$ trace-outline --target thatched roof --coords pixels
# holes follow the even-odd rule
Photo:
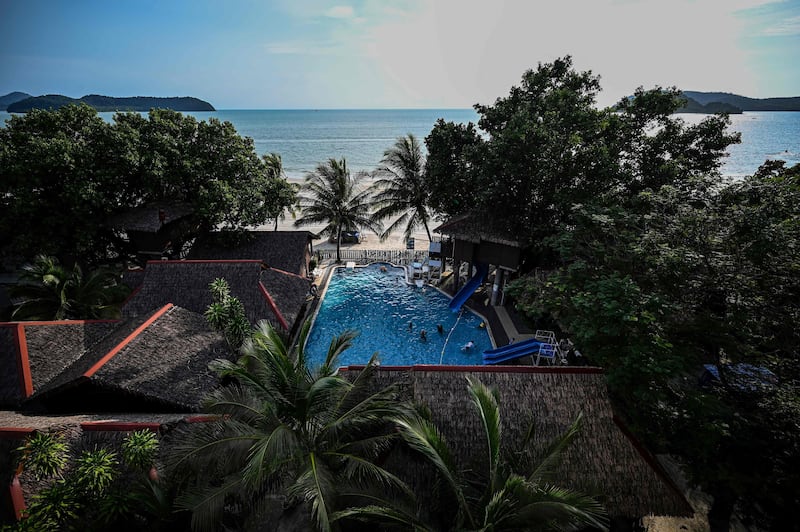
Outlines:
[[[96,394],[106,397],[127,397],[142,404],[157,405],[167,409],[188,411],[197,410],[202,399],[217,385],[217,378],[207,367],[212,360],[228,357],[228,348],[221,334],[210,330],[203,316],[179,307],[167,305],[145,318],[130,318],[96,348],[85,353],[62,372],[53,384],[34,397],[57,405],[60,394],[68,393],[74,403],[76,395],[84,399],[75,403],[79,408],[88,409],[87,398]]]
[[[492,242],[518,248],[524,247],[522,243],[516,239],[516,235],[512,235],[500,229],[494,227],[491,220],[479,219],[470,214],[466,214],[450,218],[432,231],[437,233],[449,235],[459,239],[477,243],[484,241]]]
[[[153,202],[137,207],[111,217],[107,222],[110,227],[126,231],[157,232],[165,225],[191,215],[194,211],[191,205],[183,203]]]
[[[259,260],[271,267],[300,275],[308,274],[306,258],[313,235],[307,231],[249,231],[233,242],[223,233],[217,232],[204,235],[197,238],[188,256],[189,259],[217,260],[224,259],[254,259]]]
[[[160,409],[196,409],[201,399],[216,384],[217,379],[207,368],[211,360],[227,356],[228,348],[222,336],[210,330],[203,316],[169,304],[157,312],[120,321],[101,321],[24,322],[0,324],[0,361],[5,369],[0,375],[0,400],[4,405],[15,407],[24,403],[34,408],[67,407],[91,410],[91,397],[98,395],[137,398],[141,404],[160,405]],[[68,390],[70,401],[61,401]]]
[[[248,320],[253,324],[263,319],[270,321],[273,325],[291,330],[295,320],[305,302],[305,297],[310,287],[310,281],[297,275],[266,267],[260,260],[188,260],[184,261],[151,261],[147,263],[142,283],[135,293],[123,307],[123,316],[135,316],[149,312],[168,303],[172,303],[202,315],[212,302],[209,285],[216,278],[225,278],[230,286],[231,295],[239,299],[244,306]]]
[[[291,330],[294,324],[300,315],[306,303],[306,296],[310,293],[311,281],[304,277],[274,268],[269,268],[261,272],[261,284],[274,302],[278,310],[278,314],[282,316],[286,323],[287,329]],[[279,325],[271,319],[274,325]]]
[[[0,404],[15,405],[44,388],[68,366],[97,344],[119,325],[116,320],[97,320],[71,321],[0,323],[0,364],[4,369],[0,377]]]
[[[636,518],[650,514],[661,515],[691,515],[692,511],[687,502],[647,452],[624,432],[615,417],[608,398],[604,375],[598,368],[475,367],[416,366],[412,368],[381,368],[373,385],[377,387],[398,381],[402,397],[427,406],[431,411],[435,422],[450,444],[462,467],[473,466],[485,458],[484,431],[468,395],[466,376],[471,375],[499,391],[503,424],[503,441],[509,451],[517,448],[531,422],[535,428],[533,445],[542,453],[549,443],[564,432],[581,411],[584,415],[583,429],[567,451],[556,475],[560,485],[603,496],[603,501],[612,516]],[[343,370],[343,375],[353,375],[354,371]],[[419,479],[426,477],[421,473],[411,476]],[[424,494],[425,483],[417,487]],[[408,469],[420,468],[419,463]]]

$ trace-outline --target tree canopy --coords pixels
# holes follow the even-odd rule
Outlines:
[[[175,111],[153,110],[145,117],[137,113],[117,113],[111,123],[105,122],[91,107],[70,105],[55,111],[33,111],[24,116],[13,116],[0,134],[0,246],[12,246],[15,252],[29,258],[39,252],[92,264],[109,260],[124,252],[122,245],[105,223],[110,216],[149,202],[189,203],[199,218],[202,228],[210,229],[219,225],[236,229],[263,222],[294,202],[294,192],[285,180],[270,170],[269,162],[258,157],[251,139],[241,137],[230,123],[211,118],[205,122]]]

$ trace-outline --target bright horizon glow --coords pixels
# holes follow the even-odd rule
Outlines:
[[[753,97],[800,96],[800,71],[792,66],[800,63],[800,0],[569,0],[544,2],[536,0],[277,0],[139,2],[31,0],[6,4],[0,21],[0,95],[17,90],[36,95],[56,93],[77,97],[92,93],[113,96],[194,96],[208,101],[218,109],[457,109],[491,103],[519,82],[524,71],[569,53],[578,70],[590,70],[601,77],[600,105],[610,105],[639,87],[674,86],[687,90],[731,92]]]

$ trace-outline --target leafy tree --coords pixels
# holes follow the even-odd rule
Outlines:
[[[153,110],[146,118],[137,113],[117,113],[112,123],[106,123],[91,107],[70,105],[54,111],[32,111],[24,116],[13,116],[0,132],[0,247],[13,246],[14,251],[26,257],[39,253],[54,255],[69,263],[79,256],[83,263],[94,264],[110,261],[129,252],[122,241],[105,222],[113,215],[148,202],[188,203],[193,207],[200,228],[205,230],[222,226],[237,229],[262,223],[293,202],[293,188],[270,167],[270,160],[257,157],[252,139],[240,137],[231,123],[213,119],[199,122],[190,116],[167,110]]]
[[[401,486],[398,480],[373,462],[390,444],[396,436],[384,420],[402,412],[402,406],[395,401],[396,395],[391,388],[370,392],[369,380],[376,367],[374,357],[352,383],[335,374],[337,357],[350,346],[354,334],[350,331],[332,340],[324,363],[314,371],[308,370],[304,347],[310,326],[306,321],[294,347],[289,348],[276,330],[263,320],[250,340],[245,342],[240,362],[217,361],[215,367],[222,377],[232,379],[232,384],[213,393],[206,402],[207,412],[220,416],[216,422],[192,425],[175,447],[171,470],[189,479],[179,504],[192,512],[192,527],[201,530],[215,529],[220,523],[239,528],[256,525],[271,496],[285,495],[285,508],[310,510],[311,526],[320,531],[334,528],[335,512],[370,485]],[[232,509],[242,510],[233,516]]]
[[[546,456],[536,464],[529,446],[531,431],[518,452],[511,456],[502,456],[501,414],[497,392],[488,388],[479,381],[468,377],[469,394],[483,424],[488,453],[484,471],[477,472],[460,469],[445,439],[429,419],[419,415],[395,419],[402,437],[407,444],[435,468],[440,489],[432,493],[449,501],[416,501],[411,507],[374,505],[346,510],[343,515],[379,520],[411,530],[508,530],[521,531],[552,530],[574,530],[590,526],[605,530],[609,526],[603,507],[590,497],[551,484],[554,466],[559,462],[560,455],[579,431],[580,417],[550,448]],[[449,508],[435,516],[431,508]]]
[[[11,288],[10,293],[12,298],[21,300],[12,313],[12,320],[46,320],[116,318],[120,317],[120,308],[130,289],[121,283],[119,274],[107,268],[100,268],[84,275],[82,269],[76,264],[71,271],[62,267],[54,257],[39,255],[32,264],[25,265],[20,274],[18,283]]]
[[[479,206],[481,193],[490,178],[481,174],[472,162],[481,158],[480,154],[484,144],[474,124],[457,124],[439,119],[425,140],[428,153],[425,165],[425,181],[429,196],[429,206],[437,213],[448,218],[466,213]]]
[[[381,232],[379,223],[373,220],[370,214],[371,208],[371,194],[363,184],[364,174],[351,175],[344,158],[340,160],[330,159],[326,163],[318,165],[315,171],[308,174],[300,192],[300,205],[302,209],[302,217],[295,221],[295,226],[300,227],[313,224],[326,224],[320,233],[323,236],[332,236],[337,242],[337,262],[340,262],[341,232],[367,228],[378,234]]]
[[[428,223],[430,219],[428,208],[429,193],[424,180],[424,168],[425,162],[420,142],[410,133],[407,137],[398,138],[394,146],[385,151],[381,164],[373,174],[379,178],[373,185],[375,192],[373,200],[376,211],[373,215],[375,220],[380,221],[397,216],[396,220],[385,229],[381,237],[383,239],[405,224],[404,235],[406,239],[411,237],[415,229],[421,225],[425,228],[429,240],[432,240]]]
[[[576,72],[568,56],[526,72],[520,85],[490,106],[475,105],[480,117],[478,125],[485,135],[480,137],[470,128],[459,128],[451,124],[438,123],[427,139],[430,187],[437,192],[454,194],[459,204],[456,209],[445,204],[447,215],[467,212],[528,244],[536,244],[572,223],[573,205],[593,202],[599,197],[614,201],[680,179],[703,176],[718,169],[727,146],[738,141],[738,136],[726,133],[727,119],[719,117],[710,118],[692,127],[669,115],[680,105],[680,92],[676,89],[638,90],[632,98],[623,100],[615,108],[597,109],[596,97],[600,89],[599,79],[590,72]],[[469,190],[469,198],[459,199],[463,189]]]

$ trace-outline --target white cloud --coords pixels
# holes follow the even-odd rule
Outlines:
[[[785,36],[800,35],[800,16],[795,16],[781,21],[762,30],[760,34],[764,36],[772,37],[779,36]]]
[[[325,12],[325,16],[330,18],[343,19],[350,19],[354,18],[355,12],[352,6],[335,6],[330,8]]]
[[[695,90],[727,90],[746,93],[755,87],[754,74],[738,41],[744,31],[744,22],[738,11],[765,4],[765,0],[675,0],[669,3],[658,0],[624,1],[614,0],[508,1],[460,0],[430,0],[408,17],[390,17],[369,29],[369,37],[364,43],[384,74],[413,106],[468,106],[475,102],[488,103],[507,93],[512,84],[517,84],[525,70],[567,54],[572,54],[577,68],[588,69],[602,76],[601,104],[610,104],[639,86],[672,85]]]

